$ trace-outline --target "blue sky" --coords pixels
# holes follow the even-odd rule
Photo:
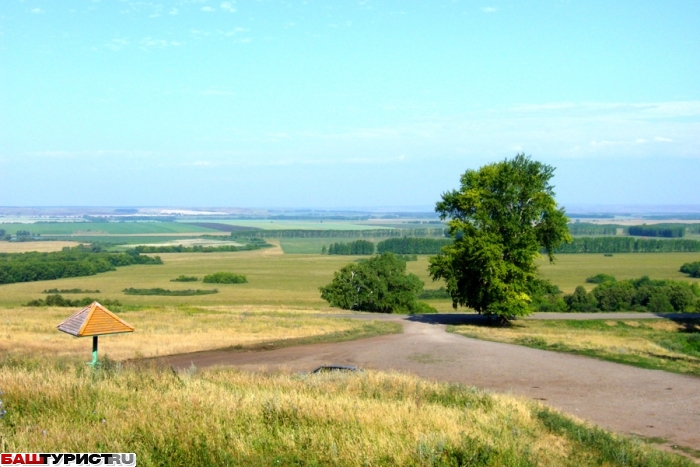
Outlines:
[[[554,180],[559,201],[564,204],[700,205],[700,1],[671,1],[439,1],[238,1],[182,0],[155,2],[92,0],[4,0],[0,5],[0,205],[152,205],[266,207],[433,206],[442,192],[457,187],[460,173],[523,152],[558,168]]]

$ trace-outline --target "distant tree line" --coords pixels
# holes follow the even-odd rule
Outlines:
[[[15,241],[21,242],[26,241],[31,241],[42,235],[38,233],[34,234],[27,230],[18,230],[15,235]],[[0,240],[11,241],[13,236],[4,229],[0,229]]]
[[[329,246],[327,255],[370,255],[374,254],[375,246],[373,242],[366,240],[358,240],[348,243],[334,243]]]
[[[685,239],[670,239],[666,240],[648,239],[643,239],[631,237],[576,237],[571,243],[562,245],[554,251],[557,253],[624,253],[647,252],[696,252],[700,251],[700,241]]]
[[[688,274],[692,277],[696,278],[700,278],[700,260],[695,262],[686,263],[681,266],[680,271],[681,272]]]
[[[572,236],[613,236],[617,234],[618,228],[624,228],[620,225],[610,224],[602,225],[584,222],[585,223],[577,222],[568,224],[569,230]]]
[[[629,235],[637,236],[654,237],[677,238],[682,238],[685,234],[685,227],[681,226],[676,226],[659,224],[655,225],[629,226],[628,231]]]
[[[96,300],[89,297],[85,297],[81,299],[72,300],[64,298],[59,294],[52,294],[54,295],[49,295],[44,299],[39,299],[33,300],[25,304],[24,306],[39,307],[45,306],[64,307],[84,307],[89,305]],[[108,307],[117,306],[121,306],[121,303],[117,300],[106,299],[102,300],[98,300],[101,304]]]
[[[70,289],[61,289],[53,288],[51,289],[46,289],[41,293],[50,294],[67,294],[90,293],[100,293],[100,289],[95,289],[93,290],[76,288]]]
[[[123,290],[123,293],[127,295],[147,295],[170,296],[189,296],[215,294],[218,293],[218,289],[196,289],[174,290],[159,288],[142,289],[134,288],[128,288]]]
[[[133,249],[139,253],[200,253],[223,252],[231,252],[255,250],[272,246],[264,241],[256,239],[251,240],[258,240],[242,246],[230,245],[207,246],[203,245],[186,246],[180,245],[165,245],[161,246],[149,245],[139,245]]]
[[[377,248],[378,253],[391,252],[397,254],[437,254],[442,247],[452,243],[452,239],[442,238],[444,239],[426,238],[415,238],[404,237],[388,239],[378,243]]]
[[[137,264],[162,264],[161,258],[142,255],[135,251],[124,253],[110,253],[102,251],[100,247],[93,249],[81,245],[72,248],[66,247],[62,251],[45,253],[36,252],[18,253],[0,253],[0,284],[56,279],[70,277],[88,276],[103,272],[115,270],[116,267]]]
[[[598,284],[591,292],[587,292],[583,286],[577,287],[572,295],[567,295],[563,298],[567,311],[577,312],[644,311],[657,313],[666,312],[685,312],[700,311],[700,287],[696,284],[689,284],[684,282],[668,280],[653,280],[646,276],[636,279],[618,281],[611,275],[608,279]]]
[[[313,230],[299,229],[277,230],[264,230],[232,231],[230,235],[234,238],[358,238],[376,238],[399,237],[444,237],[446,233],[445,228],[423,228],[419,229],[379,229],[357,230]]]

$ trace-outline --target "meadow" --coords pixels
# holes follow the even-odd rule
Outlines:
[[[326,285],[343,265],[367,257],[319,255],[321,246],[354,239],[283,239],[267,249],[241,252],[160,254],[164,265],[132,265],[92,276],[0,285],[0,385],[7,414],[0,420],[0,448],[4,452],[101,452],[136,452],[141,465],[227,464],[248,465],[574,465],[693,465],[686,459],[658,451],[642,440],[611,434],[532,402],[462,386],[430,382],[407,375],[371,372],[311,375],[253,374],[218,368],[175,373],[135,359],[213,349],[243,351],[317,342],[333,342],[401,331],[399,324],[332,318],[323,314],[339,312],[320,299],[319,286]],[[65,308],[20,306],[30,300],[45,297],[44,289],[101,290],[94,298],[120,300],[119,315],[139,330],[135,333],[100,337],[100,353],[105,365],[93,372],[82,363],[90,356],[90,340],[77,338],[56,331],[55,326],[76,310]],[[568,293],[588,277],[602,272],[623,279],[646,275],[659,279],[692,280],[677,271],[681,264],[699,259],[697,254],[617,254],[610,258],[602,255],[560,255],[554,266],[540,260],[540,272]],[[135,296],[122,293],[127,288],[192,288],[170,280],[182,275],[200,278],[217,271],[245,274],[247,284],[217,284],[218,294],[199,296]],[[606,326],[627,331],[591,337],[595,342],[612,342],[605,350],[612,352],[631,342],[643,353],[653,344],[638,343],[637,336],[618,323]],[[432,290],[442,286],[429,280],[427,255],[406,264]],[[558,341],[530,339],[530,320],[511,341],[525,345],[551,345]],[[652,340],[668,330],[645,327],[644,322],[636,327]],[[442,312],[452,311],[450,300],[425,300]],[[583,328],[576,342],[585,342],[600,329]],[[687,354],[666,349],[667,361]],[[60,242],[24,242],[23,248]],[[570,329],[564,338],[573,345]]]
[[[4,359],[0,363],[0,381],[6,413],[0,421],[0,451],[5,452],[135,452],[139,465],[236,465],[441,466],[691,466],[692,462],[675,454],[659,451],[640,439],[618,436],[573,419],[538,404],[511,396],[491,394],[474,388],[426,381],[409,375],[371,372],[311,374],[307,375],[247,373],[229,369],[208,369],[176,373],[145,366],[108,364],[96,371],[79,362],[56,359]]]
[[[138,310],[119,310],[119,316],[138,330],[133,333],[101,336],[99,343],[100,355],[116,360],[151,357],[225,348],[247,350],[265,345],[277,348],[292,344],[349,340],[383,334],[400,332],[401,327],[395,323],[332,318],[319,316],[311,311],[284,307],[220,306],[213,307],[168,306],[156,308],[145,307]],[[0,355],[21,356],[88,357],[91,350],[91,340],[87,338],[76,338],[56,330],[56,326],[73,313],[74,309],[58,307],[24,307],[9,309],[0,307]],[[189,297],[196,300],[204,297]]]
[[[261,305],[303,307],[321,310],[327,309],[327,303],[320,298],[319,287],[327,284],[333,279],[333,273],[348,263],[365,258],[360,256],[320,255],[320,246],[335,239],[284,239],[267,241],[274,247],[255,251],[202,253],[159,253],[164,265],[137,265],[119,268],[115,271],[89,276],[56,280],[0,285],[0,306],[19,306],[31,300],[43,298],[42,291],[49,288],[70,289],[77,288],[102,291],[96,298],[118,300],[125,305],[154,306],[196,305],[201,306],[230,305]],[[576,286],[583,285],[590,290],[595,284],[585,284],[585,278],[601,273],[610,274],[620,279],[636,278],[646,274],[653,279],[670,279],[699,282],[678,271],[683,263],[700,260],[698,253],[643,253],[639,254],[617,254],[613,256],[577,254],[559,255],[555,264],[550,264],[543,258],[538,261],[541,275],[560,287],[564,293],[572,293]],[[125,295],[122,290],[130,288],[151,288],[178,289],[170,280],[181,275],[201,277],[219,271],[246,275],[249,283],[218,286],[219,294],[193,297],[139,296]],[[425,289],[436,289],[445,284],[432,281],[428,273],[428,255],[419,255],[418,260],[407,262],[407,271],[416,274],[425,284]],[[450,299],[425,300],[440,312],[453,312]],[[285,244],[287,249],[319,249],[317,254],[290,254],[285,251]],[[30,249],[36,245],[53,242],[12,243]]]

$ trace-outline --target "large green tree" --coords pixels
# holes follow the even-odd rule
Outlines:
[[[537,283],[537,270],[535,262],[541,249],[545,251],[550,261],[554,261],[553,250],[562,243],[570,241],[564,210],[557,207],[551,182],[554,167],[533,160],[521,153],[513,158],[484,166],[477,170],[469,170],[462,175],[460,189],[444,193],[436,208],[442,219],[449,219],[449,233],[454,239],[453,244],[443,247],[437,256],[430,258],[429,270],[433,280],[445,279],[454,307],[465,306],[490,316],[495,315],[503,321],[528,314],[531,294]]]

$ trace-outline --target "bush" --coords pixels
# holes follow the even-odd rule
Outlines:
[[[320,287],[321,297],[332,306],[352,310],[387,313],[405,312],[412,313],[420,313],[425,312],[427,305],[416,301],[416,295],[421,292],[424,283],[414,274],[406,274],[406,262],[392,253],[384,253],[359,263],[351,263],[345,266],[339,271],[335,272],[333,281],[324,287]]]
[[[597,274],[597,275],[586,278],[585,282],[587,283],[600,284],[606,282],[616,282],[616,278],[612,275],[604,274],[600,273],[602,274]]]
[[[72,300],[64,298],[59,294],[48,295],[45,299],[32,300],[23,306],[40,307],[46,306],[63,307],[84,307],[91,304],[92,302],[97,301],[103,305],[108,307],[113,306],[121,306],[121,303],[117,300],[112,300],[108,299],[102,300],[97,300],[89,297],[85,297],[81,299]]]
[[[695,261],[697,262],[686,263],[681,266],[680,271],[681,272],[688,274],[692,277],[696,278],[700,278],[700,261]]]
[[[174,282],[194,282],[199,280],[198,278],[194,276],[189,276],[181,275],[169,281]]]
[[[587,292],[583,286],[578,286],[575,290],[573,294],[565,296],[564,298],[568,311],[575,312],[593,312],[598,311],[596,297],[592,294]]]
[[[123,289],[123,293],[130,295],[149,295],[172,296],[188,296],[214,294],[219,292],[217,289],[196,289],[174,290],[159,288],[141,289],[131,288]]]
[[[247,276],[228,272],[217,272],[209,275],[207,275],[203,278],[203,282],[207,283],[230,284],[247,283]]]

